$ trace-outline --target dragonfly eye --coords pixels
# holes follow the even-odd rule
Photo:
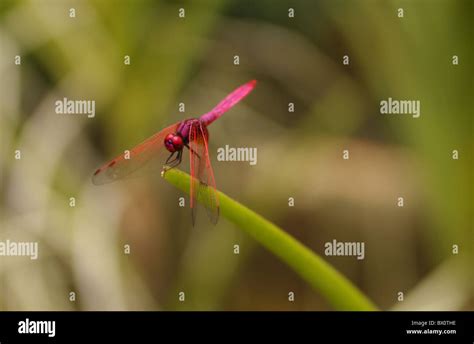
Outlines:
[[[168,134],[165,139],[164,141],[165,147],[166,147],[168,151],[173,152],[178,151],[183,149],[184,144],[183,140],[180,135],[174,134]]]

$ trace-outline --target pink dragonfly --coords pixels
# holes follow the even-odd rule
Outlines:
[[[164,170],[176,167],[181,163],[184,147],[188,148],[190,155],[190,173],[192,177],[190,187],[190,205],[192,212],[192,221],[194,226],[196,215],[196,200],[201,189],[198,185],[198,181],[210,187],[207,193],[207,212],[212,223],[217,223],[219,215],[219,202],[212,167],[210,162],[208,145],[209,139],[208,126],[245,97],[254,89],[257,81],[253,80],[236,89],[220,102],[214,109],[198,118],[186,119],[165,128],[132,149],[106,163],[96,170],[92,178],[92,182],[97,185],[108,183],[128,176],[145,165],[151,160],[165,153],[170,153],[165,163]]]

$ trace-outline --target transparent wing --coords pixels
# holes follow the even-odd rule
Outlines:
[[[135,147],[129,151],[125,151],[122,155],[118,156],[97,169],[92,177],[92,182],[97,185],[99,185],[112,182],[122,178],[128,177],[136,171],[140,169],[149,162],[153,158],[159,158],[163,153],[167,153],[164,144],[164,140],[167,135],[176,131],[179,124],[178,122],[162,130]]]
[[[200,120],[201,120],[206,127],[235,105],[246,96],[254,89],[257,82],[256,80],[252,80],[236,89],[225,98],[213,109],[209,112],[201,116]]]
[[[197,199],[202,198],[204,202],[207,212],[209,218],[213,224],[217,223],[219,216],[219,205],[214,176],[208,153],[208,135],[207,128],[199,121],[195,121],[191,126],[189,134],[190,160],[190,169],[192,177],[190,191],[190,204],[192,211],[192,220],[194,225],[197,213]]]

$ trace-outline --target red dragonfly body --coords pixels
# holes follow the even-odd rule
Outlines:
[[[190,158],[190,172],[192,177],[190,195],[190,206],[192,210],[193,225],[195,221],[197,193],[201,190],[198,185],[199,181],[209,187],[207,207],[209,217],[213,223],[217,222],[219,214],[219,203],[212,167],[210,162],[208,144],[209,139],[208,126],[252,91],[256,84],[256,80],[252,80],[236,89],[220,102],[214,109],[198,118],[187,119],[165,128],[132,149],[110,161],[95,171],[92,180],[94,184],[105,184],[128,176],[145,165],[152,159],[158,157],[163,153],[169,152],[169,156],[165,162],[165,169],[169,169],[177,166],[181,163],[184,147],[189,148]]]

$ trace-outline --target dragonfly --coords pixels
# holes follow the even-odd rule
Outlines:
[[[99,185],[109,183],[130,176],[156,158],[167,158],[163,167],[164,171],[177,167],[182,162],[184,147],[189,150],[191,180],[190,187],[190,205],[192,216],[192,224],[195,224],[197,209],[197,200],[203,190],[200,186],[200,183],[208,187],[208,191],[201,194],[205,199],[206,208],[209,218],[213,224],[217,223],[219,216],[219,202],[214,175],[209,156],[209,135],[208,126],[243,99],[255,88],[257,81],[252,80],[237,88],[229,94],[210,111],[197,118],[189,118],[173,124],[165,128],[136,146],[104,164],[95,171],[92,177],[93,184]]]

